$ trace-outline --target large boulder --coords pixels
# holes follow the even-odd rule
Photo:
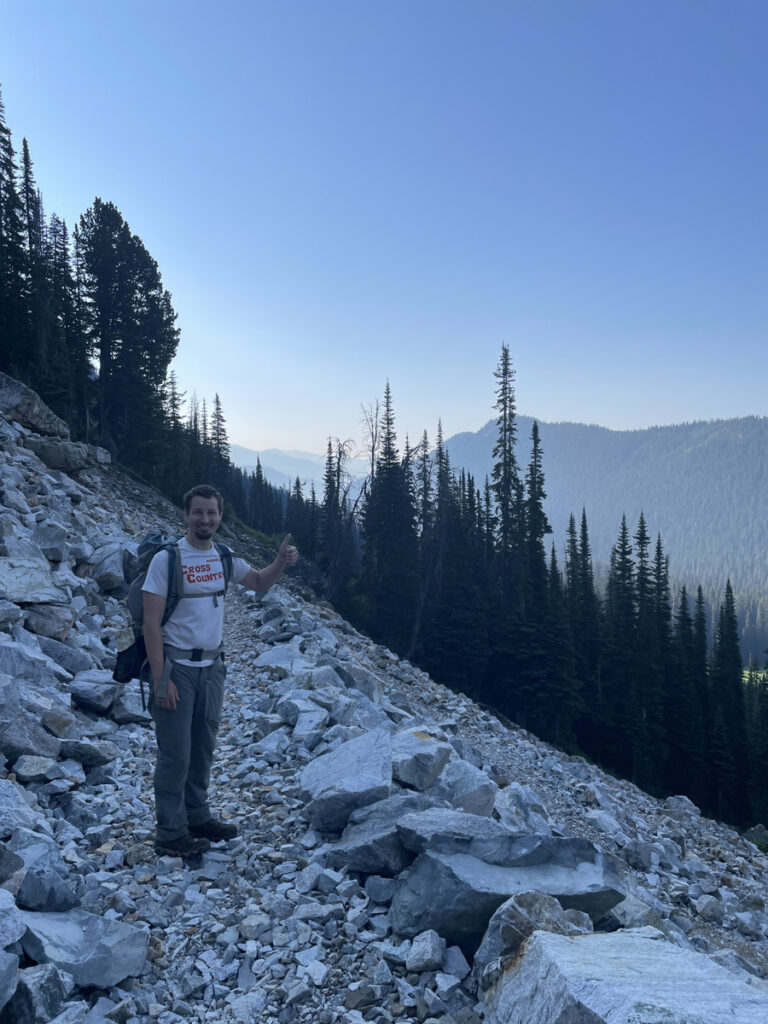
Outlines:
[[[46,913],[22,912],[28,930],[21,941],[25,953],[38,963],[51,963],[71,974],[77,986],[107,988],[118,984],[126,978],[138,975],[142,971],[146,958],[149,937],[148,932],[116,920],[106,920],[76,908],[65,913]]]
[[[84,443],[49,437],[38,437],[30,436],[25,439],[24,446],[31,450],[50,468],[63,471],[69,474],[84,468],[88,461],[88,448]]]
[[[286,643],[277,644],[263,652],[255,661],[255,668],[271,670],[278,678],[285,678],[311,669],[314,665],[303,653],[304,639],[298,635]]]
[[[70,605],[48,604],[37,603],[27,611],[25,622],[26,628],[35,634],[58,641],[65,640],[75,620],[75,613]]]
[[[45,636],[38,635],[38,642],[42,652],[54,661],[69,673],[73,675],[95,667],[95,663],[93,657],[80,648],[69,643],[65,643]]]
[[[41,434],[66,438],[70,436],[69,429],[65,422],[53,413],[33,390],[10,376],[0,372],[0,414],[8,421],[16,420],[25,427]]]
[[[476,857],[461,853],[445,854],[426,851],[397,880],[391,911],[393,932],[408,937],[431,927],[451,942],[461,946],[465,952],[474,953],[482,939],[491,917],[501,904],[517,893],[536,890],[555,896],[564,907],[585,911],[593,919],[602,917],[625,896],[613,863],[588,842],[577,840],[564,840],[566,847],[550,849],[550,860],[509,867],[486,863]]]
[[[70,598],[68,592],[52,580],[50,564],[41,553],[39,557],[9,556],[0,558],[0,590],[5,591],[5,598],[17,604],[66,604]]]
[[[392,755],[390,735],[385,729],[378,729],[348,741],[329,753],[319,756],[304,768],[300,777],[301,795],[307,802],[305,814],[315,828],[329,832],[342,831],[355,808],[364,807],[390,795],[392,780]]]
[[[355,662],[339,663],[336,667],[336,671],[346,685],[361,692],[376,704],[380,702],[384,684],[380,678],[368,669]]]
[[[768,994],[749,985],[705,956],[666,942],[662,934],[651,927],[632,931],[570,937],[538,931],[532,935],[516,958],[509,961],[503,974],[485,996],[486,1024],[599,1024],[728,1024],[763,1024],[768,1018]]]

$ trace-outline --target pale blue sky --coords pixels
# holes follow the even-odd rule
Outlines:
[[[766,412],[767,384],[768,6],[761,0],[475,0],[295,0],[222,0],[0,0],[0,84],[15,145],[27,136],[46,207],[73,223],[97,195],[114,203],[157,260],[179,316],[182,338],[175,366],[183,390],[222,399],[231,440],[250,447],[323,451],[328,434],[360,440],[360,405],[377,399],[390,379],[399,435],[415,440],[442,417],[446,435],[480,428],[492,415],[493,371],[505,341],[516,366],[519,411],[546,420],[580,420],[620,428]]]

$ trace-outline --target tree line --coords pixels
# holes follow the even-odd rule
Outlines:
[[[496,436],[491,474],[481,482],[452,468],[439,424],[433,447],[426,436],[399,449],[391,390],[368,416],[370,475],[360,496],[352,501],[346,466],[350,445],[329,438],[321,499],[296,480],[291,490],[272,487],[258,466],[249,475],[231,464],[223,404],[181,395],[169,366],[179,342],[175,311],[155,261],[112,203],[96,199],[71,233],[55,214],[46,219],[26,140],[18,163],[0,101],[0,369],[28,383],[68,422],[75,438],[106,446],[118,460],[178,502],[189,485],[206,479],[223,491],[229,513],[268,535],[290,529],[304,554],[323,569],[327,596],[353,623],[449,685],[462,690],[565,749],[580,752],[655,793],[686,792],[702,809],[737,824],[768,818],[762,780],[768,767],[768,679],[753,663],[743,672],[731,582],[726,583],[711,645],[707,633],[708,610],[702,589],[670,593],[668,561],[659,535],[654,544],[642,513],[633,534],[624,519],[613,549],[605,589],[596,583],[586,514],[571,516],[561,557],[549,540],[542,447],[536,421],[530,432],[530,460],[524,471],[518,463],[514,374],[506,345],[495,372]]]
[[[329,574],[329,595],[355,624],[439,678],[567,750],[582,753],[655,794],[686,793],[705,811],[739,825],[766,817],[765,770],[768,765],[768,676],[752,663],[744,674],[732,584],[726,580],[711,642],[706,628],[710,613],[701,587],[670,592],[669,560],[659,534],[654,541],[642,512],[634,532],[623,517],[603,587],[596,581],[586,514],[570,517],[562,556],[549,538],[543,458],[537,422],[530,431],[530,459],[525,470],[517,462],[514,374],[506,345],[495,372],[496,437],[491,475],[479,485],[466,471],[452,472],[439,425],[434,449],[426,439],[398,453],[391,393],[385,390],[371,474],[358,511],[338,502],[342,449],[329,447],[326,492],[319,520],[338,524],[327,532],[319,554]]]

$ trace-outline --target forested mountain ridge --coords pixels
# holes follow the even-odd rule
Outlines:
[[[765,542],[765,510],[768,505],[768,417],[751,416],[735,419],[704,421],[626,431],[569,422],[539,423],[547,495],[544,504],[559,549],[564,542],[569,516],[586,509],[597,574],[606,568],[623,514],[633,524],[643,511],[651,534],[660,533],[670,557],[670,572],[676,584],[701,582],[707,592],[720,593],[725,579],[730,576],[738,604],[745,647],[760,655],[768,638],[768,547]],[[480,481],[491,471],[496,425],[492,419],[480,431],[460,433],[445,441],[453,466],[464,468]],[[516,451],[521,464],[527,462],[533,418],[519,415]]]

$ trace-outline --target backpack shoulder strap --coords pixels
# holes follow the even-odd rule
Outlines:
[[[182,595],[183,585],[183,576],[181,556],[177,541],[166,546],[162,549],[168,552],[168,586],[165,611],[161,623],[164,626],[175,610]]]
[[[226,590],[232,575],[233,567],[233,554],[230,548],[225,544],[218,542],[213,543],[221,559],[224,576],[224,589]]]

